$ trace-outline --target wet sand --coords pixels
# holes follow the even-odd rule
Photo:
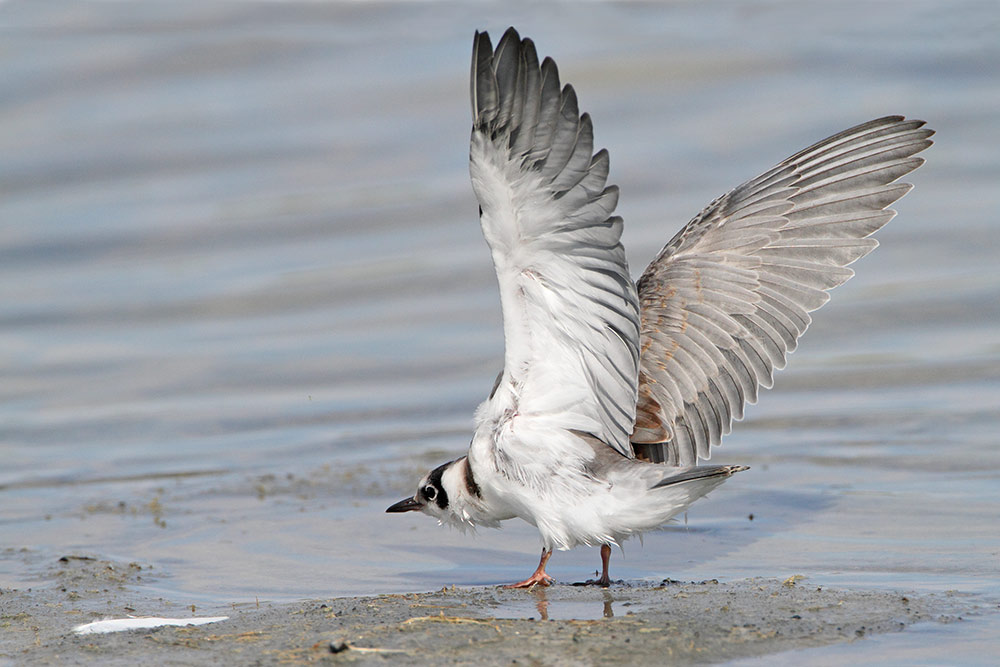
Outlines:
[[[156,572],[145,564],[116,562],[88,556],[65,556],[48,565],[43,581],[28,590],[0,590],[0,664],[287,664],[321,662],[379,663],[390,657],[393,664],[596,664],[625,659],[645,665],[669,659],[674,664],[717,662],[844,642],[855,642],[875,634],[902,631],[916,622],[960,622],[964,603],[956,596],[837,590],[815,586],[805,577],[692,582],[667,580],[657,585],[617,582],[609,589],[558,584],[546,589],[512,591],[494,587],[446,588],[436,592],[340,598],[277,604],[263,602],[208,609],[179,605],[155,596]],[[109,617],[158,616],[178,618],[227,615],[228,620],[196,627],[174,627],[83,636],[73,633],[74,626]]]

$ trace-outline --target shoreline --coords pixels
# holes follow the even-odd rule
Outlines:
[[[286,603],[246,603],[206,608],[177,604],[148,594],[148,568],[135,563],[118,563],[91,556],[63,557],[36,588],[0,590],[0,664],[128,664],[148,662],[203,665],[227,662],[264,664],[345,661],[364,664],[391,658],[394,664],[460,663],[467,664],[594,664],[626,658],[639,663],[667,660],[682,664],[726,661],[862,639],[871,635],[900,631],[917,622],[956,622],[962,611],[951,596],[882,591],[835,590],[811,585],[805,577],[693,582],[665,581],[658,585],[618,582],[608,589],[561,584],[527,591],[489,587],[445,588],[434,592],[320,599]],[[203,625],[84,635],[73,634],[73,627],[101,619],[155,616],[174,618],[227,615],[228,619]]]

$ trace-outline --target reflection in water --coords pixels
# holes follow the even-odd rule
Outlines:
[[[604,606],[603,613],[604,618],[612,618],[614,615],[612,607],[612,604],[614,600],[609,590],[607,589],[603,589]]]
[[[539,616],[539,619],[545,621],[550,620],[549,608],[552,603],[549,598],[550,589],[537,586],[529,590],[535,599],[535,606]],[[605,618],[614,618],[613,604],[616,600],[609,589],[602,589],[602,609],[601,616]],[[557,615],[558,618],[566,618],[565,608],[562,613]],[[580,600],[573,600],[572,606],[577,607]],[[568,600],[561,600],[565,606]],[[574,613],[569,616],[574,617]],[[557,598],[556,602],[560,602]]]
[[[531,589],[532,593],[535,597],[536,603],[536,608],[538,612],[540,620],[549,620],[548,610],[549,604],[545,588],[535,587]]]

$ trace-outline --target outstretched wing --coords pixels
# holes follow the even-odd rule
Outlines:
[[[923,128],[924,122],[895,116],[874,120],[839,133],[783,161],[779,165],[712,202],[666,245],[638,282],[641,316],[641,368],[636,424],[632,439],[641,455],[686,466],[710,457],[710,448],[731,430],[732,420],[742,418],[745,402],[755,403],[759,386],[771,387],[773,370],[782,368],[812,319],[808,314],[828,301],[828,292],[854,275],[847,266],[878,245],[870,236],[896,214],[888,207],[912,187],[895,181],[924,163],[914,155],[928,147],[933,130]]]
[[[499,283],[506,345],[504,371],[481,419],[497,420],[514,416],[536,417],[547,425],[589,433],[631,458],[629,438],[634,422],[638,374],[638,305],[621,242],[622,219],[612,216],[618,197],[618,187],[606,185],[609,155],[603,149],[594,155],[592,124],[588,114],[580,115],[574,90],[569,84],[561,89],[556,64],[548,57],[539,65],[534,45],[511,28],[504,35],[494,51],[487,33],[475,33],[470,90],[474,120],[470,153],[470,173],[481,210],[481,225],[491,251]]]

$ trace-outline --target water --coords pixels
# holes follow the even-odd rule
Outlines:
[[[204,604],[405,591],[516,580],[534,567],[537,533],[523,523],[473,538],[434,525],[426,517],[382,515],[429,466],[461,454],[471,433],[471,415],[502,363],[502,337],[495,283],[467,177],[468,59],[473,29],[518,27],[556,60],[594,118],[598,144],[610,148],[631,266],[636,275],[674,231],[713,197],[809,143],[857,122],[893,112],[924,118],[939,132],[879,250],[856,265],[859,277],[836,292],[775,384],[714,457],[753,467],[692,508],[687,519],[613,556],[614,576],[636,579],[808,575],[816,584],[968,593],[984,611],[1000,599],[1000,448],[1000,273],[997,269],[1000,143],[1000,13],[992,3],[919,4],[821,3],[549,6],[116,3],[6,3],[0,9],[0,542],[0,586],[28,587],[60,555],[86,553],[152,564],[150,588],[167,598]],[[906,632],[944,647],[998,636],[996,613],[971,622]],[[549,571],[562,580],[587,577],[598,562],[596,552],[580,549],[553,557]],[[891,639],[864,645],[875,660],[905,656]]]

